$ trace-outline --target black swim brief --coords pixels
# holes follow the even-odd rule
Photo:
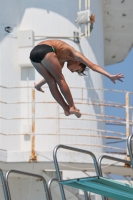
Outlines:
[[[46,55],[47,53],[51,52],[55,52],[54,49],[54,47],[44,44],[40,44],[42,45],[38,45],[33,48],[30,54],[30,60],[37,63],[41,63],[41,62]]]

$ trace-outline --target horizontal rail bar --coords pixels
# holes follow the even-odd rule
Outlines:
[[[78,38],[80,36],[71,36],[73,35],[69,36],[41,36],[43,35],[38,36],[40,35],[36,36],[35,34],[34,38],[42,38],[40,39],[45,38]]]
[[[85,90],[83,89],[88,90],[99,90],[113,92],[128,93],[133,94],[133,92],[131,91],[117,90],[110,89],[104,88],[96,88],[82,87],[69,87],[72,89],[78,89]],[[9,87],[1,85],[0,84],[0,88],[9,89],[14,89],[29,88],[34,88],[34,86],[19,86]],[[45,88],[48,88],[46,85]]]
[[[92,131],[96,131],[100,132],[107,133],[117,134],[125,136],[127,134],[123,133],[117,132],[106,130],[96,129],[92,129],[88,128],[90,129],[80,128],[72,128],[64,127],[59,128],[61,129],[74,130],[79,130]]]
[[[98,103],[88,102],[75,102],[75,104],[87,105],[102,106],[112,107],[121,108],[126,108],[126,106],[122,104],[123,105],[109,104]],[[9,105],[14,104],[28,104],[26,103],[31,104],[33,103],[31,102],[10,102],[0,101],[0,103],[5,104],[11,104]],[[57,102],[51,102],[53,101],[49,102],[45,102],[41,101],[43,102],[36,102],[34,103],[41,104],[57,104]],[[129,109],[133,109],[133,106],[129,106]]]
[[[96,119],[92,118],[80,118],[80,122],[81,121],[83,120],[83,121],[87,120],[88,121],[92,121],[101,122],[112,123],[120,125],[126,125],[126,122],[120,121],[107,120],[103,120],[102,118],[102,120],[95,118]],[[58,117],[60,118],[54,117],[45,117],[47,118],[43,117],[41,118],[35,118],[36,120],[39,119],[47,120],[51,119],[49,120],[55,119],[70,120],[79,120],[78,118],[70,118]],[[4,118],[0,117],[1,119],[6,120],[14,120],[29,119],[33,119],[31,118]],[[133,125],[133,122],[130,121],[129,125]]]
[[[125,151],[125,149],[121,148],[114,147],[110,146],[101,145],[93,144],[78,144],[80,143],[76,144],[72,143],[74,144],[67,144],[67,145],[80,146],[91,146],[95,147],[93,146],[98,147],[102,148],[101,147],[103,148],[114,149],[115,149],[123,151]]]
[[[107,159],[116,161],[124,163],[129,165],[132,163],[129,161],[118,158],[113,157],[106,155],[102,155],[104,156],[100,156],[98,160],[98,164],[100,171],[100,176],[104,176],[102,174],[102,169],[101,164],[103,159]]]
[[[83,113],[83,115],[88,116],[97,116],[101,117],[110,118],[117,119],[122,121],[126,121],[126,119],[125,118],[121,118],[119,117],[106,115],[100,114],[89,114]],[[62,114],[63,114],[63,113],[62,112]]]
[[[127,138],[126,137],[122,137],[108,136],[101,135],[89,134],[72,134],[66,133],[68,134],[60,133],[62,134],[58,134],[58,136],[61,136],[59,137],[64,136],[75,136],[79,137],[77,136],[81,137],[79,136],[83,137],[81,136],[89,137],[93,137],[104,138],[108,139],[123,140],[127,140]],[[27,133],[13,134],[8,134],[0,133],[0,135],[9,136],[23,136],[21,135],[26,136],[32,136],[32,133]],[[36,133],[34,135],[38,136],[36,135],[46,136],[57,136],[57,135],[57,133],[51,133],[47,134],[43,133]]]

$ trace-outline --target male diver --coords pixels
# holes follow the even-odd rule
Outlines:
[[[67,62],[67,67],[72,73],[76,72],[80,75],[85,75],[84,72],[87,68],[87,67],[97,72],[106,76],[107,77],[115,84],[116,80],[123,82],[120,78],[124,78],[124,75],[120,73],[113,75],[104,70],[104,69],[88,60],[85,56],[66,43],[60,40],[48,40],[40,42],[37,46],[33,48],[30,54],[30,59],[34,67],[39,73],[44,78],[37,84],[35,84],[35,88],[39,91],[44,92],[41,87],[43,84],[47,83],[51,92],[51,93],[56,101],[60,104],[63,109],[66,116],[68,116],[71,114],[75,114],[79,119],[81,116],[80,110],[76,108],[69,88],[62,73],[62,69],[64,65],[65,62]],[[58,89],[57,84],[59,85],[60,91]]]

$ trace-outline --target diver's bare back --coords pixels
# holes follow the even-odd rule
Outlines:
[[[61,62],[65,62],[69,60],[74,60],[74,59],[71,53],[71,49],[74,49],[66,43],[60,40],[45,40],[47,41],[43,41],[38,44],[38,45],[45,44],[50,45],[48,46],[53,46],[55,50],[55,52],[59,61]]]

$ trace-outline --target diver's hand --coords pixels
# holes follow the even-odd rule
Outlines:
[[[111,81],[115,84],[116,82],[116,80],[123,82],[124,81],[120,79],[125,77],[124,76],[124,75],[120,73],[119,73],[115,75],[112,75],[109,77]]]

